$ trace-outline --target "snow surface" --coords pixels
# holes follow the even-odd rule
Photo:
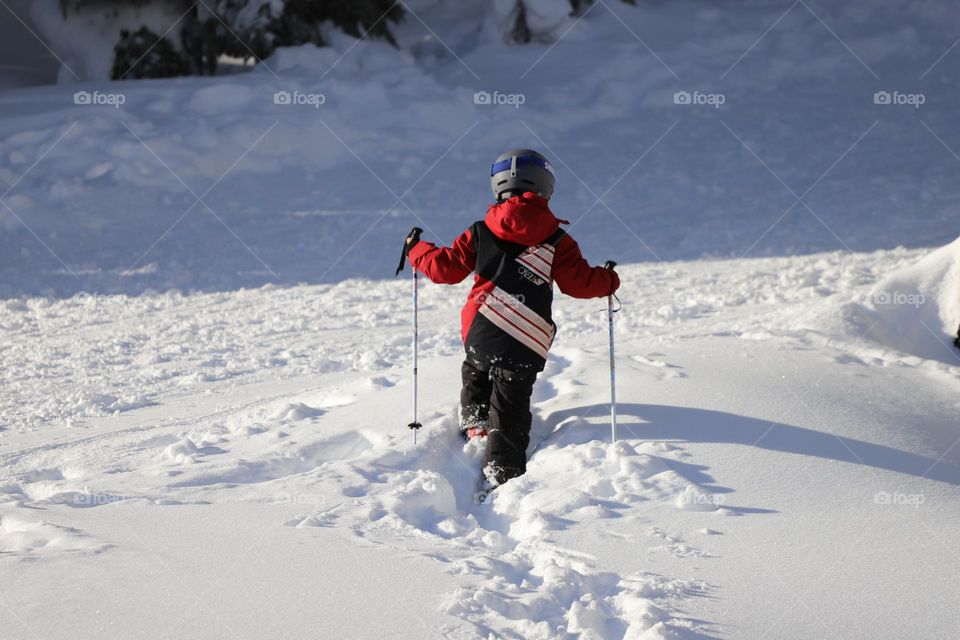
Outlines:
[[[949,344],[960,318],[960,247],[957,243],[957,51],[934,64],[955,40],[945,3],[736,4],[680,2],[639,8],[600,2],[581,20],[568,19],[558,45],[503,46],[496,21],[444,2],[420,1],[399,32],[402,56],[381,44],[337,39],[334,48],[283,50],[252,73],[227,77],[41,87],[0,93],[0,357],[0,638],[506,637],[511,638],[944,638],[960,633],[957,528],[960,524],[959,353]],[[445,243],[483,213],[488,197],[483,167],[503,149],[520,143],[544,149],[556,162],[559,185],[554,205],[593,262],[621,261],[623,310],[616,317],[620,438],[610,444],[605,301],[557,300],[558,342],[535,390],[529,472],[496,491],[489,506],[472,500],[481,451],[454,434],[460,354],[458,312],[468,286],[421,288],[421,441],[410,444],[410,278],[392,279],[400,240],[414,223]],[[723,92],[723,106],[673,105],[675,91]],[[873,104],[880,90],[926,93],[922,107]],[[474,104],[475,91],[524,92],[521,107]],[[75,91],[124,96],[121,105],[74,105]],[[323,97],[323,103],[274,104],[277,91]]]

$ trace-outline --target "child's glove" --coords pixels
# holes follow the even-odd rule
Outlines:
[[[420,240],[420,236],[423,230],[418,227],[414,227],[406,238],[399,264],[395,274],[398,275],[403,270],[405,263],[410,251]]]
[[[620,284],[619,276],[615,270],[617,263],[611,260],[607,260],[604,265],[604,268],[610,271],[612,275],[612,289],[609,295],[615,295],[616,290],[619,288]]]

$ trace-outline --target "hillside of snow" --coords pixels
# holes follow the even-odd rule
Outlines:
[[[960,322],[958,51],[948,3],[648,3],[597,2],[581,20],[559,16],[554,42],[507,47],[483,8],[421,0],[397,33],[401,48],[340,37],[331,49],[285,49],[248,73],[220,77],[31,87],[0,92],[0,593],[0,638],[241,638],[312,637],[493,638],[945,638],[960,634],[957,529],[960,524],[960,351],[950,344]],[[482,452],[456,435],[460,308],[469,287],[420,284],[420,442],[409,432],[412,358],[409,277],[392,278],[402,240],[413,224],[445,244],[484,213],[489,197],[486,167],[502,150],[523,144],[550,156],[559,180],[552,206],[593,263],[621,262],[623,308],[616,316],[619,435],[610,443],[606,301],[557,298],[558,339],[536,389],[528,474],[499,488],[486,506],[472,500]]]

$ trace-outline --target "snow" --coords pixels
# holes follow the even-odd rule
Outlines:
[[[953,350],[945,347],[944,334],[954,334],[960,324],[960,239],[929,254],[912,266],[898,271],[886,278],[871,292],[869,309],[862,311],[863,322],[870,323],[868,328],[874,339],[895,349],[927,359],[940,359],[952,363]]]
[[[960,240],[956,240],[956,55],[933,64],[954,41],[942,3],[808,6],[749,1],[727,9],[693,1],[641,7],[599,2],[555,45],[505,46],[494,21],[442,1],[410,3],[433,33],[412,17],[399,27],[400,55],[382,43],[335,38],[333,49],[284,49],[253,72],[222,77],[38,87],[0,92],[0,180],[0,363],[0,563],[5,583],[0,625],[3,637],[165,637],[852,638],[951,637],[959,632],[956,533],[960,518],[960,453],[957,424],[960,353],[950,343],[960,321]],[[474,504],[481,449],[455,434],[460,307],[468,288],[420,284],[420,441],[410,434],[410,281],[392,277],[400,241],[414,223],[445,243],[482,214],[488,195],[483,169],[501,150],[521,143],[544,149],[558,168],[556,208],[592,262],[621,261],[623,309],[616,315],[619,433],[610,443],[606,302],[557,299],[558,339],[535,390],[528,474],[496,489],[489,504]],[[872,103],[882,90],[925,93],[921,108]],[[521,107],[474,104],[477,90],[525,95]],[[677,91],[725,95],[721,107],[673,104]],[[77,90],[124,96],[120,106],[73,104]],[[278,91],[325,96],[322,105],[274,103]],[[734,64],[779,17],[776,27]]]

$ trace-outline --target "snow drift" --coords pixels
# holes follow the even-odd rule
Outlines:
[[[960,322],[960,238],[952,243],[934,251],[912,265],[892,273],[877,284],[869,295],[868,305],[852,311],[855,317],[859,311],[861,325],[872,339],[897,350],[924,358],[943,361],[952,364],[960,363],[960,351],[952,345]]]

